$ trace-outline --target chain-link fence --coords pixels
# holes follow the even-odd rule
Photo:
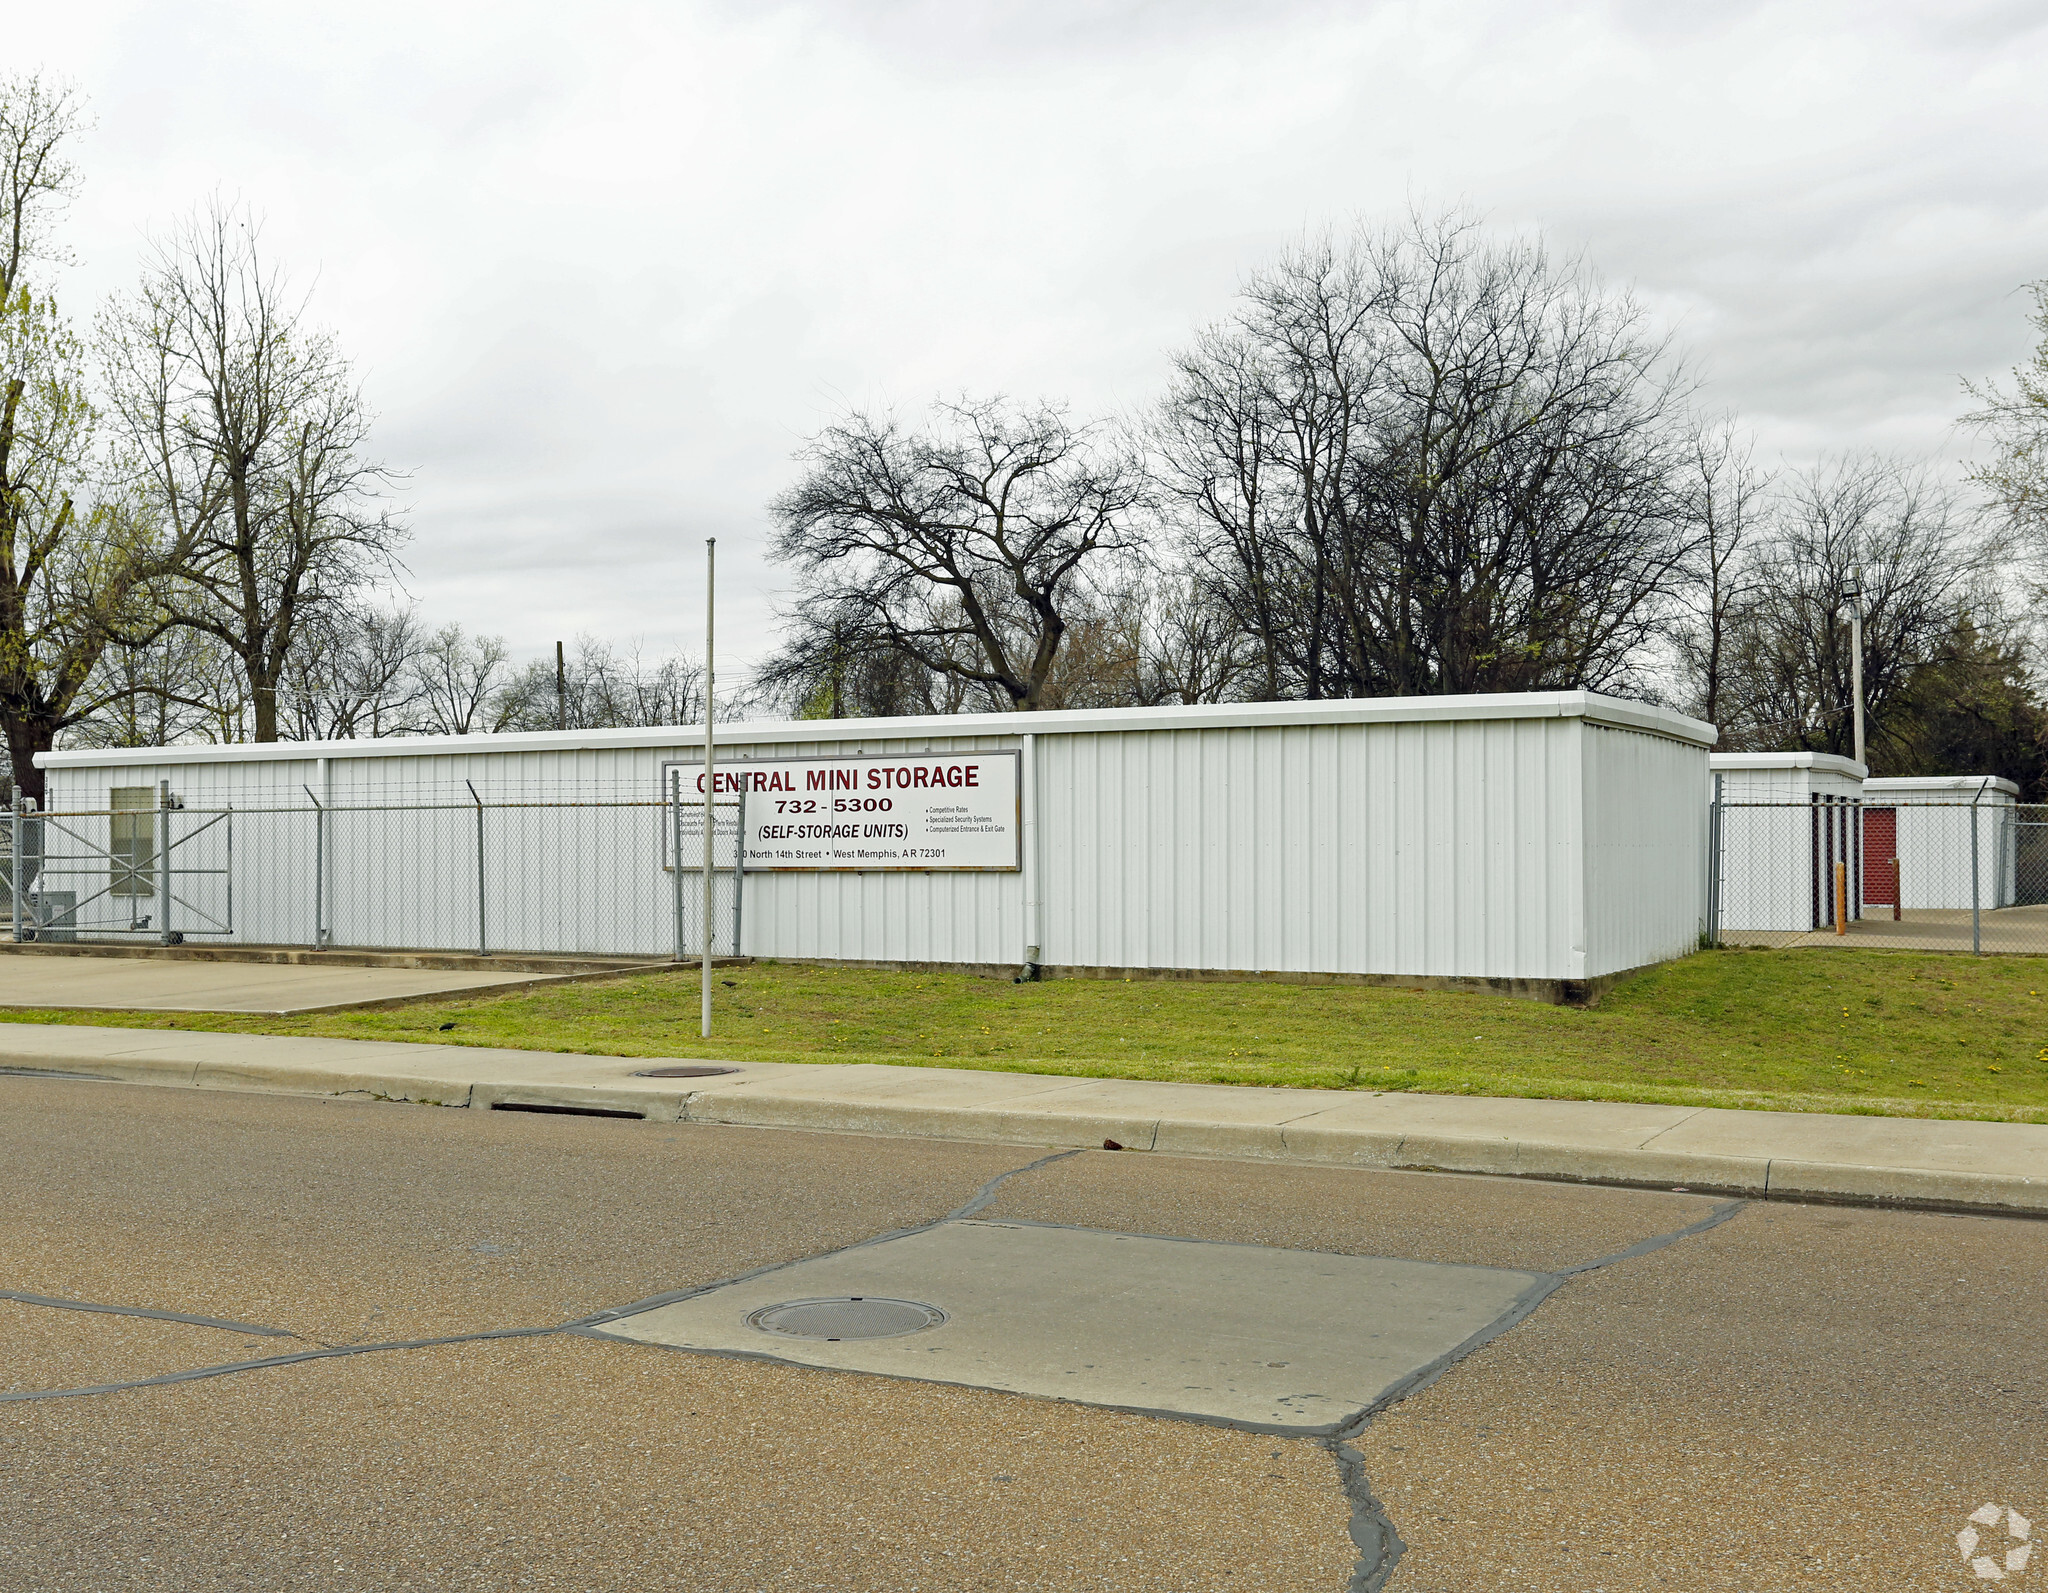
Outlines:
[[[169,785],[112,789],[106,808],[0,811],[0,934],[49,941],[93,940],[604,956],[697,957],[704,947],[704,808],[675,770],[669,791],[559,800],[521,800],[468,786],[331,793],[274,789],[249,806],[186,804]],[[1720,944],[1865,946],[1964,952],[2048,952],[2048,806],[1992,800],[1715,800],[1709,827],[1709,937]],[[744,872],[740,863],[745,797],[715,804],[712,954],[739,955],[746,947]]]
[[[1822,945],[1980,953],[2048,953],[2048,806],[1997,800],[1901,800],[1890,803],[1819,797],[1803,802],[1716,801],[1710,823],[1710,939],[1726,945]]]
[[[514,801],[488,799],[473,791],[407,800],[323,799],[307,790],[299,803],[235,807],[187,807],[166,787],[114,794],[127,802],[101,809],[36,811],[25,803],[0,815],[0,933],[44,941],[127,941],[510,953],[698,957],[705,946],[704,804],[683,798],[679,779],[666,800]],[[744,876],[739,863],[744,797],[715,803],[711,905],[712,955],[736,955],[744,934]]]

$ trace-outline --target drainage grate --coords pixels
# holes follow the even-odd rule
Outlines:
[[[733,1074],[742,1071],[737,1067],[714,1066],[674,1066],[638,1072],[632,1076],[646,1078],[691,1078]]]
[[[117,1082],[112,1076],[20,1066],[0,1066],[0,1076],[63,1079],[103,1082]]]
[[[532,1104],[500,1101],[492,1103],[491,1110],[552,1115],[568,1115],[620,1119],[644,1120],[645,1113],[631,1110],[548,1104]]]
[[[790,1301],[758,1309],[747,1316],[746,1323],[760,1332],[829,1342],[902,1336],[945,1323],[946,1313],[933,1305],[897,1299],[873,1297],[841,1297]]]

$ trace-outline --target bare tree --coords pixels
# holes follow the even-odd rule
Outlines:
[[[1268,700],[1315,692],[1322,682],[1323,637],[1319,611],[1326,586],[1319,578],[1323,551],[1298,500],[1325,501],[1321,452],[1291,447],[1314,428],[1288,424],[1289,408],[1316,415],[1318,389],[1345,386],[1352,362],[1339,350],[1342,368],[1327,385],[1315,368],[1275,361],[1254,330],[1212,329],[1176,360],[1175,379],[1154,426],[1164,496],[1184,514],[1186,552],[1205,573],[1199,588],[1256,648],[1259,665],[1259,697]],[[1304,287],[1313,301],[1355,288],[1349,280],[1329,284],[1323,245],[1301,258],[1288,257],[1279,268],[1281,302]],[[1325,319],[1352,323],[1361,306],[1340,301]]]
[[[247,679],[254,740],[279,738],[278,690],[302,632],[322,611],[345,603],[363,582],[388,570],[402,530],[380,501],[393,476],[364,454],[371,418],[334,339],[307,326],[280,273],[261,256],[255,222],[215,201],[159,243],[138,296],[109,315],[110,385],[138,476],[183,551],[172,601],[178,622],[214,636],[238,659]]]
[[[1167,572],[1145,586],[1146,610],[1142,631],[1141,692],[1144,703],[1197,704],[1244,700],[1255,683],[1264,685],[1270,657],[1258,636],[1233,623],[1229,604],[1206,586],[1199,573]]]
[[[425,641],[412,665],[420,694],[424,729],[433,734],[466,735],[488,728],[499,728],[491,713],[506,684],[507,648],[502,638],[488,635],[469,636],[459,624],[448,624]]]
[[[424,645],[416,615],[409,609],[382,610],[373,606],[328,604],[318,607],[304,624],[279,680],[277,697],[281,730],[287,740],[341,740],[409,734],[422,729],[422,689],[417,668]]]
[[[1075,597],[1087,584],[1091,562],[1135,545],[1144,483],[1130,454],[1047,406],[1026,408],[995,401],[937,405],[929,426],[912,432],[892,420],[857,414],[824,432],[805,452],[806,474],[770,506],[778,524],[773,555],[796,570],[801,587],[791,615],[798,635],[859,635],[862,645],[884,647],[1015,710],[1040,708],[1067,630]]]
[[[100,707],[67,729],[63,739],[66,745],[93,747],[163,746],[185,741],[232,743],[248,739],[248,704],[245,680],[235,659],[214,638],[183,627],[165,625],[143,642],[111,644],[102,654],[91,691]]]
[[[1845,755],[1853,751],[1850,596],[1860,581],[1864,611],[1863,672],[1872,757],[1890,751],[1892,707],[1922,667],[1947,661],[1958,640],[1973,629],[1972,613],[1984,599],[1994,553],[1953,492],[1923,467],[1872,454],[1837,458],[1789,479],[1772,512],[1772,525],[1757,545],[1754,598],[1738,610],[1727,641],[1722,689],[1724,740],[1735,747],[1794,747]]]
[[[779,646],[755,671],[750,688],[766,708],[800,719],[838,719],[927,715],[996,708],[984,689],[955,674],[936,671],[893,645],[886,631],[859,602],[832,605],[813,599],[786,615]]]
[[[1769,530],[1771,478],[1752,464],[1752,444],[1730,418],[1701,427],[1692,440],[1688,479],[1683,487],[1686,515],[1696,532],[1684,613],[1674,629],[1675,650],[1685,682],[1687,710],[1718,726],[1723,716],[1732,637],[1746,611],[1761,593],[1755,554],[1759,535]]]
[[[637,642],[622,650],[592,637],[580,636],[566,664],[561,708],[569,729],[596,729],[690,724],[702,717],[702,667],[678,653],[646,663]],[[509,679],[491,704],[493,730],[541,730],[557,728],[556,678],[552,660],[536,659]]]
[[[1068,613],[1066,636],[1040,698],[1045,709],[1094,709],[1144,704],[1148,694],[1145,676],[1147,607],[1142,587],[1132,580],[1100,580],[1075,594]]]
[[[1391,695],[1626,685],[1669,617],[1692,539],[1677,486],[1691,429],[1685,378],[1638,304],[1533,244],[1487,242],[1470,219],[1453,216],[1302,245],[1250,279],[1234,326],[1205,335],[1184,358],[1157,429],[1170,499],[1182,508],[1189,545],[1263,659],[1265,696]]]

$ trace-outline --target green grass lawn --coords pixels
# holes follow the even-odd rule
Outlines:
[[[1479,995],[1285,984],[1072,980],[1020,985],[953,974],[885,972],[766,963],[725,973],[716,987],[718,1039],[699,1039],[695,974],[662,973],[509,995],[295,1019],[56,1012],[3,1014],[7,1019],[419,1041],[639,1056],[932,1065],[1097,1076],[1390,1091],[1610,1099],[1827,1111],[2048,1121],[2048,959],[1825,950],[1712,950],[1627,981],[1591,1011]]]

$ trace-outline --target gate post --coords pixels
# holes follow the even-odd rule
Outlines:
[[[13,941],[20,943],[30,938],[24,930],[23,913],[23,841],[25,826],[23,818],[27,799],[17,796],[13,804],[10,819],[10,902]]]
[[[1708,841],[1707,920],[1707,938],[1709,945],[1718,946],[1720,942],[1720,929],[1722,878],[1723,774],[1717,772],[1712,775],[1713,784]]]
[[[170,870],[171,849],[170,824],[173,800],[167,779],[159,782],[159,803],[157,813],[157,895],[159,938],[161,944],[167,946],[179,944],[181,938],[171,927],[172,888]]]
[[[1981,885],[1979,854],[1978,804],[1973,800],[1970,809],[1970,833],[1972,940],[1972,955],[1981,955],[1981,940],[1980,907]]]
[[[741,955],[741,939],[743,903],[744,849],[746,833],[746,787],[743,780],[736,810],[736,824],[734,844],[734,890],[732,940],[732,955],[736,958]]]
[[[672,766],[670,770],[669,792],[670,868],[672,885],[674,942],[673,962],[685,962],[687,952],[682,852],[683,833],[682,822],[682,782],[680,769]]]
[[[478,957],[487,957],[486,909],[485,834],[484,806],[472,782],[465,779],[475,805],[475,837],[477,893],[476,904]]]
[[[315,880],[312,949],[318,951],[325,949],[328,941],[325,897],[327,824],[325,807],[308,785],[301,784],[313,806],[315,835]]]

